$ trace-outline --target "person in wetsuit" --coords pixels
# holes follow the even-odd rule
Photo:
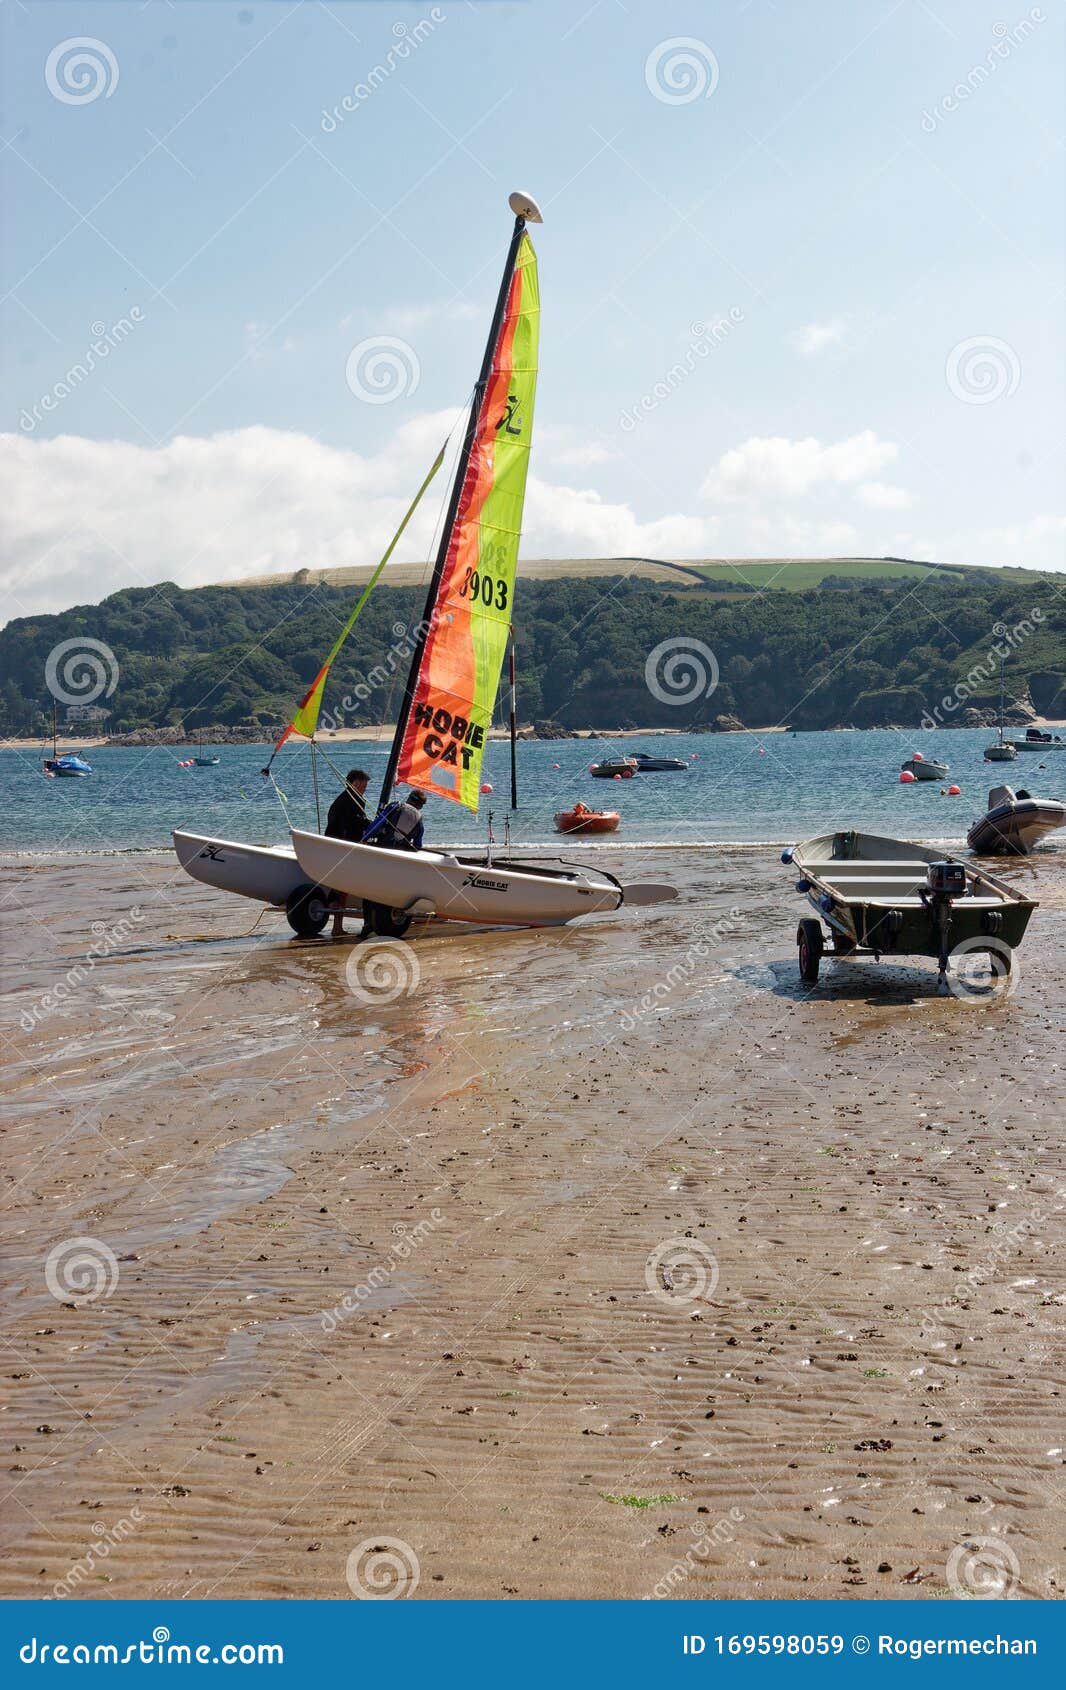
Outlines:
[[[352,843],[362,842],[367,826],[365,798],[369,777],[362,769],[351,769],[347,774],[344,787],[330,806],[325,833],[327,837],[342,839]],[[347,902],[345,894],[337,893],[332,931],[332,937],[339,938],[344,936],[344,918]]]

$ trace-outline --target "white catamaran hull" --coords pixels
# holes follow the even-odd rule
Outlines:
[[[308,876],[300,866],[293,850],[288,847],[267,847],[210,838],[176,830],[172,835],[175,850],[181,867],[194,879],[212,887],[281,908],[285,907],[292,894],[308,884]]]
[[[555,926],[593,912],[613,911],[622,904],[625,888],[611,877],[598,870],[562,864],[550,871],[538,864],[517,865],[510,859],[487,864],[483,857],[458,857],[430,850],[411,852],[351,843],[293,829],[292,843],[305,879],[372,902],[402,915],[434,915],[441,919],[499,926]]]

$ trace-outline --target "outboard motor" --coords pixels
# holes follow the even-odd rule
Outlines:
[[[965,896],[967,891],[967,878],[965,865],[951,860],[931,863],[927,871],[927,884],[921,893],[922,901],[929,910],[938,941],[939,988],[945,989],[949,953],[952,904],[954,899]]]

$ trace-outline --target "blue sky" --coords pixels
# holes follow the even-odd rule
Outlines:
[[[954,561],[1062,567],[1062,8],[975,0],[822,0],[673,5],[670,0],[444,1],[260,0],[5,0],[5,270],[9,615],[166,578],[190,584],[300,566],[372,561],[473,381],[510,224],[506,193],[522,185],[541,199],[542,368],[525,549],[531,555],[755,556],[899,553]],[[353,348],[385,338],[386,363],[351,363]]]

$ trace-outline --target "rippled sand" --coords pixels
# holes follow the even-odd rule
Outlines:
[[[6,1452],[2,1590],[7,1595],[340,1597],[397,1568],[427,1597],[941,1596],[987,1575],[1015,1595],[1062,1596],[1060,1354],[1062,1294],[1051,1251],[1060,1220],[1066,852],[1007,869],[1041,897],[1010,996],[981,1004],[936,997],[934,965],[829,964],[816,993],[798,987],[793,930],[802,904],[770,852],[736,851],[678,857],[682,902],[548,934],[428,935],[401,949],[291,941],[283,920],[195,886],[159,857],[9,866],[0,876],[9,956],[4,1177]],[[667,871],[619,853],[596,861],[639,878]]]

